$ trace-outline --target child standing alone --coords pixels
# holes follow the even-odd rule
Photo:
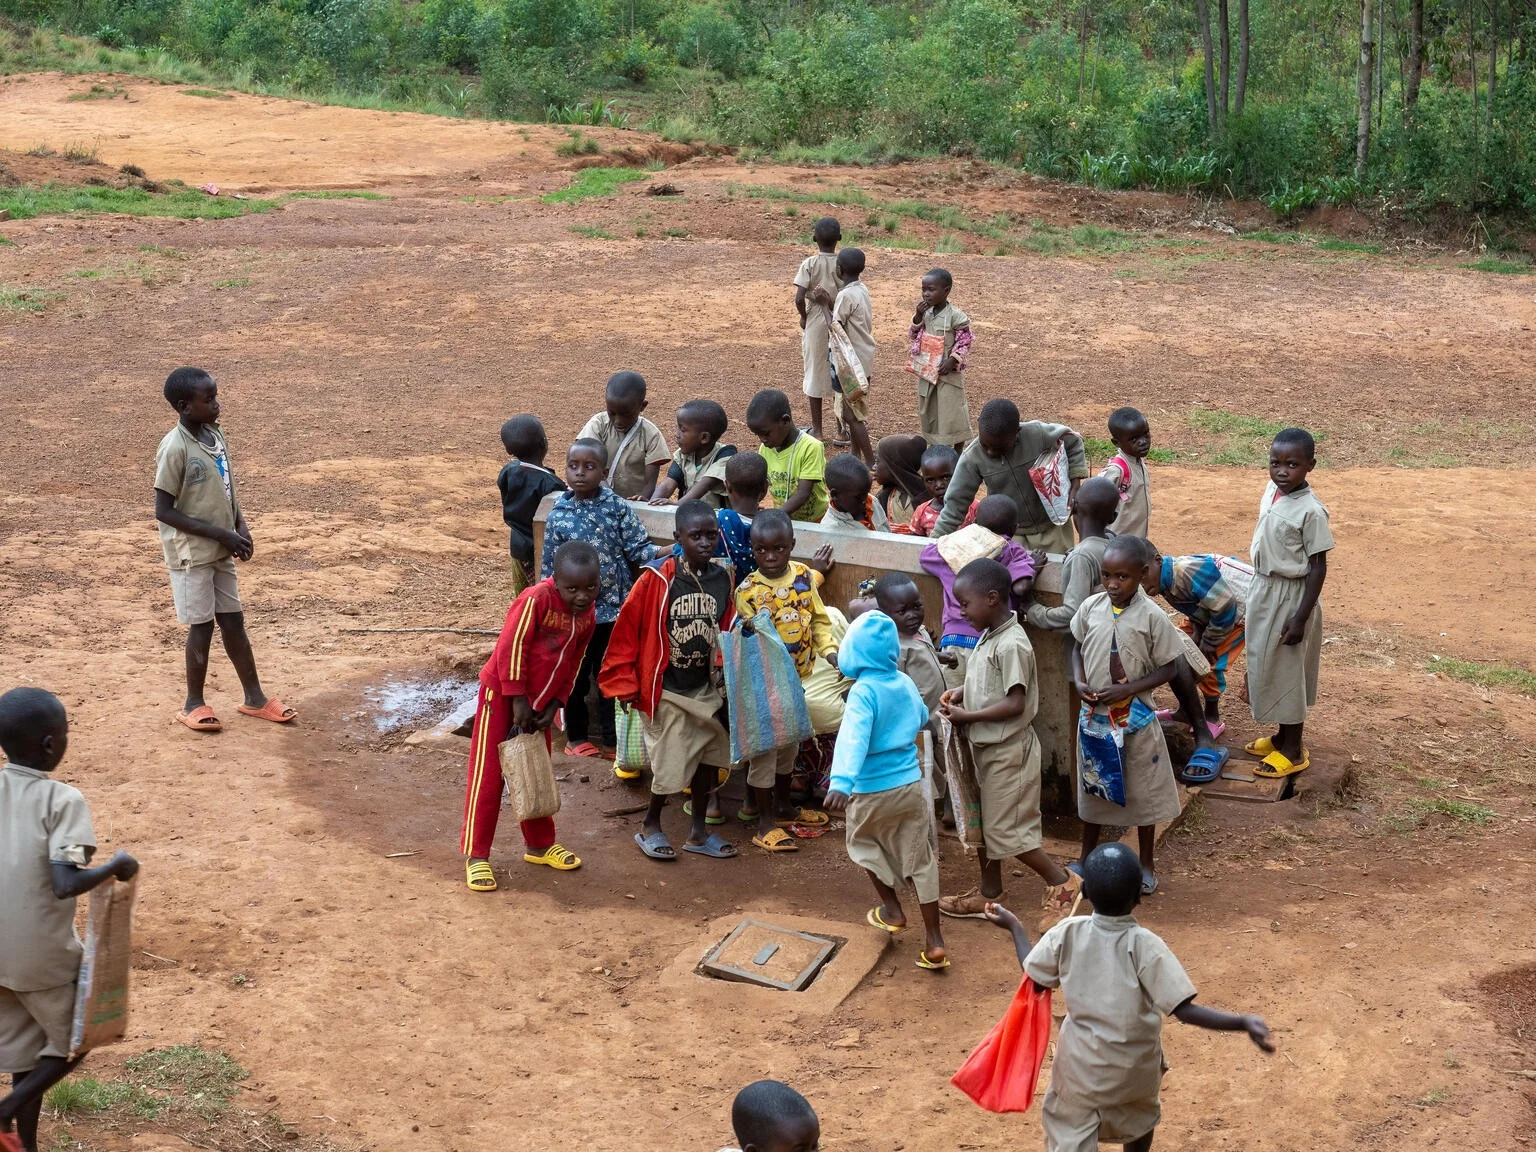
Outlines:
[[[155,516],[170,577],[178,621],[189,626],[185,649],[187,696],[177,721],[196,732],[220,732],[224,726],[203,697],[215,624],[241,683],[244,696],[239,713],[282,724],[295,720],[297,711],[264,693],[257,672],[239,596],[234,560],[249,561],[254,545],[237,494],[225,436],[218,422],[221,411],[214,379],[203,369],[188,367],[172,371],[164,386],[164,398],[179,414],[178,424],[162,439],[157,454],[155,481]]]
[[[514,598],[530,585],[534,568],[533,541],[533,519],[539,504],[547,494],[566,490],[564,482],[544,465],[548,449],[547,436],[540,420],[531,414],[520,414],[504,422],[500,434],[504,448],[511,458],[498,475],[497,484],[502,499],[504,522],[508,525]]]
[[[793,282],[796,290],[794,300],[802,332],[803,392],[808,398],[811,420],[810,435],[818,440],[824,439],[824,401],[833,395],[829,355],[829,315],[824,305],[813,303],[818,292],[830,302],[839,292],[837,245],[841,238],[839,222],[835,218],[823,217],[814,224],[812,234],[819,250],[801,262]]]
[[[1108,417],[1108,429],[1117,450],[1106,464],[1100,475],[1114,484],[1119,495],[1118,513],[1110,527],[1115,535],[1148,537],[1151,507],[1148,476],[1145,460],[1151,449],[1151,438],[1147,418],[1134,407],[1120,407]]]
[[[882,903],[867,912],[869,924],[894,935],[907,926],[898,891],[910,881],[917,895],[925,930],[925,943],[916,964],[927,970],[941,970],[950,966],[940,924],[938,864],[929,832],[930,815],[924,796],[915,740],[928,721],[928,710],[912,681],[897,669],[900,652],[896,624],[879,610],[862,615],[851,624],[839,650],[838,667],[853,682],[834,752],[826,809],[832,813],[847,811],[847,850],[850,859],[866,871]]]
[[[1323,624],[1319,599],[1327,574],[1328,553],[1334,546],[1327,509],[1317,498],[1307,479],[1316,465],[1314,438],[1302,428],[1287,428],[1275,437],[1270,450],[1270,479],[1260,503],[1260,512],[1251,547],[1254,576],[1246,611],[1249,702],[1256,722],[1279,725],[1274,737],[1261,737],[1244,748],[1249,754],[1263,758],[1255,774],[1273,778],[1291,775],[1309,767],[1310,759],[1302,739],[1307,710],[1316,702]]]
[[[934,381],[919,373],[918,402],[921,434],[931,442],[949,443],[959,452],[972,433],[964,380],[964,373],[972,343],[970,318],[949,299],[954,280],[948,270],[936,267],[921,279],[922,294],[909,329],[912,356],[916,358],[925,352],[924,344],[933,343],[939,358]]]

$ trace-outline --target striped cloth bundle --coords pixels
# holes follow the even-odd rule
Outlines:
[[[794,661],[778,634],[769,612],[761,611],[749,621],[739,621],[733,629],[720,635],[733,762],[740,762],[773,749],[798,745],[814,735],[804,692]]]

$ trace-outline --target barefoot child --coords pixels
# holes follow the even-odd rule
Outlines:
[[[889,532],[890,528],[884,508],[871,495],[873,481],[871,472],[858,458],[850,454],[837,455],[826,465],[825,478],[828,495],[828,507],[820,522],[822,526],[852,530]]]
[[[668,555],[643,567],[619,614],[602,668],[600,683],[604,694],[638,709],[645,718],[645,744],[652,771],[650,804],[635,842],[649,859],[675,862],[677,853],[662,829],[661,816],[668,797],[691,790],[691,830],[683,846],[686,852],[722,859],[737,856],[737,849],[707,827],[705,798],[718,787],[720,769],[730,770],[729,736],[719,717],[725,701],[714,666],[720,631],[732,624],[732,575],[728,566],[714,558],[719,532],[714,510],[703,500],[690,500],[677,507],[674,537],[682,556]]]
[[[0,1101],[0,1148],[38,1152],[38,1123],[45,1094],[84,1058],[69,1059],[82,947],[75,930],[76,898],[111,879],[130,880],[140,865],[121,850],[102,866],[88,867],[96,846],[89,806],[76,789],[49,776],[66,755],[69,727],[62,702],[46,691],[25,686],[0,694],[0,745],[6,761],[0,769],[0,939],[0,1072],[11,1073],[12,1091]]]
[[[1260,504],[1260,513],[1250,549],[1255,574],[1247,606],[1249,702],[1256,722],[1279,726],[1274,737],[1260,737],[1244,750],[1263,760],[1254,773],[1274,779],[1300,772],[1311,764],[1302,739],[1307,710],[1316,702],[1323,624],[1319,599],[1327,574],[1328,553],[1334,546],[1327,508],[1318,500],[1307,479],[1316,465],[1314,438],[1302,428],[1287,428],[1274,437],[1270,452],[1270,480]]]
[[[909,329],[912,357],[918,357],[926,340],[937,340],[942,349],[936,380],[932,381],[918,375],[918,403],[921,433],[930,441],[952,444],[958,453],[971,436],[971,425],[965,388],[964,373],[973,339],[969,317],[949,300],[954,280],[949,270],[934,268],[921,279],[922,294]]]
[[[1108,419],[1109,432],[1117,450],[1106,464],[1100,476],[1115,484],[1119,497],[1119,511],[1110,527],[1115,535],[1147,537],[1149,533],[1150,505],[1149,483],[1145,460],[1151,448],[1151,437],[1147,418],[1134,407],[1121,407],[1112,412]]]
[[[828,310],[822,305],[809,306],[818,292],[831,301],[840,289],[836,248],[841,238],[839,222],[835,218],[823,217],[814,224],[812,234],[818,249],[816,254],[806,257],[799,267],[793,282],[796,290],[794,300],[802,332],[803,392],[808,398],[811,420],[810,435],[819,441],[824,439],[823,420],[824,401],[833,395],[829,355]]]
[[[1066,633],[1078,609],[1088,596],[1101,589],[1101,561],[1110,538],[1109,525],[1114,519],[1120,506],[1118,492],[1110,481],[1100,476],[1085,481],[1079,490],[1071,516],[1079,538],[1078,544],[1067,552],[1062,562],[1062,603],[1050,607],[1034,602],[1027,604],[1026,617],[1029,624],[1041,630]]]
[[[177,721],[196,732],[219,732],[224,727],[203,697],[213,632],[217,624],[227,654],[241,682],[244,698],[239,713],[278,723],[292,723],[297,711],[262,692],[239,597],[234,558],[247,562],[253,554],[253,541],[238,498],[224,433],[218,421],[221,412],[215,380],[203,369],[187,367],[171,372],[164,385],[164,398],[179,414],[178,424],[162,439],[157,454],[155,481],[155,513],[179,622],[189,626],[185,649],[187,696]]]
[[[534,567],[533,544],[533,519],[540,502],[547,494],[566,490],[564,482],[544,465],[548,449],[547,436],[540,420],[531,414],[520,414],[505,422],[501,429],[502,444],[511,459],[496,478],[502,499],[504,520],[509,529],[514,598],[531,584]]]
[[[930,499],[920,468],[928,443],[921,435],[882,436],[875,449],[875,462],[871,467],[873,477],[881,485],[876,498],[884,510],[892,531],[912,534],[911,522],[917,508]],[[945,447],[952,454],[953,450]]]
[[[737,585],[757,569],[752,556],[750,537],[751,524],[768,492],[768,476],[766,462],[758,452],[740,452],[727,461],[725,471],[727,506],[716,513],[721,538],[715,554],[730,561],[734,573],[734,581]]]
[[[820,1127],[818,1118],[806,1099],[788,1085],[778,1081],[762,1080],[748,1085],[736,1095],[732,1108],[732,1124],[738,1148],[721,1148],[718,1152],[816,1152],[820,1145]]]
[[[897,669],[900,650],[895,622],[879,610],[863,614],[850,626],[839,650],[838,668],[853,681],[835,748],[826,807],[830,813],[847,812],[847,849],[849,858],[867,872],[881,902],[865,916],[871,925],[894,935],[907,926],[898,891],[912,883],[924,923],[925,942],[917,961],[919,967],[937,971],[950,966],[940,924],[938,864],[929,834],[929,819],[915,741],[928,720],[928,710],[912,681]]]
[[[931,536],[944,506],[947,491],[959,458],[954,448],[946,444],[930,444],[923,453],[919,470],[927,496],[927,502],[919,504],[913,512],[910,528],[913,535]],[[961,526],[967,526],[973,522],[976,506],[974,502],[966,512]]]
[[[787,395],[777,389],[765,389],[756,393],[748,404],[747,419],[749,429],[761,442],[760,452],[768,467],[769,490],[776,507],[795,520],[814,523],[821,519],[827,508],[827,491],[824,479],[826,463],[825,448],[819,439],[800,430],[794,423]]]
[[[866,381],[872,383],[874,361],[877,349],[873,333],[872,304],[868,288],[861,279],[865,266],[865,255],[859,248],[845,248],[837,256],[837,275],[843,286],[834,300],[821,288],[812,292],[815,303],[831,309],[831,320],[841,327],[858,360]],[[847,393],[859,386],[848,367],[838,369],[834,362],[831,383],[835,411],[840,427],[846,427],[853,454],[872,467],[875,459],[868,428],[867,393],[851,398]]]
[[[1264,1053],[1275,1051],[1265,1022],[1256,1016],[1240,1016],[1195,1004],[1196,990],[1176,957],[1158,935],[1139,925],[1132,914],[1140,899],[1140,872],[1135,855],[1123,844],[1111,843],[1096,848],[1083,862],[1084,892],[1095,908],[1092,916],[1066,919],[1051,929],[1032,947],[1018,917],[1000,904],[989,905],[986,918],[1011,932],[1023,971],[1040,988],[1061,989],[1069,1005],[1057,1039],[1051,1074],[1041,1113],[1046,1152],[1091,1152],[1105,1144],[1123,1143],[1128,1152],[1149,1152],[1161,1113],[1159,1091],[1166,1066],[1161,1045],[1163,1018],[1169,1015],[1183,1023],[1210,1030],[1245,1032]]]
[[[978,848],[980,887],[940,900],[940,912],[956,918],[983,918],[987,904],[1001,898],[1003,860],[1014,857],[1046,881],[1041,930],[1074,913],[1081,898],[1081,881],[1044,851],[1041,811],[1041,751],[1032,724],[1040,702],[1033,649],[1009,601],[1014,577],[1001,562],[985,558],[972,561],[955,576],[954,592],[968,621],[982,636],[967,661],[963,687],[945,692],[939,711],[953,724],[962,727],[972,752],[979,791],[983,842]]]
[[[714,400],[693,400],[684,404],[677,412],[677,446],[667,472],[649,503],[656,505],[667,504],[675,494],[679,503],[691,500],[704,500],[717,510],[725,505],[724,482],[726,464],[736,453],[735,447],[719,442],[729,426],[725,409]]]
[[[1072,620],[1071,669],[1082,704],[1079,722],[1078,814],[1084,823],[1082,855],[1085,859],[1097,843],[1102,824],[1137,826],[1143,874],[1142,895],[1151,895],[1159,886],[1154,863],[1155,825],[1176,818],[1182,809],[1152,691],[1171,681],[1184,648],[1178,630],[1142,589],[1145,543],[1136,537],[1112,538],[1105,552],[1102,574],[1104,591],[1087,598]],[[1111,779],[1117,771],[1122,782],[1118,788]]]
[[[836,647],[828,615],[818,592],[821,576],[805,564],[789,558],[795,542],[792,520],[779,508],[759,512],[751,527],[751,542],[757,570],[738,585],[735,599],[736,615],[750,621],[761,608],[769,611],[779,636],[794,659],[802,684],[811,676],[817,655],[837,669]],[[769,852],[789,852],[799,848],[785,829],[792,825],[819,826],[829,823],[825,814],[797,807],[790,797],[791,776],[794,770],[798,745],[792,744],[756,755],[749,760],[746,781],[754,807],[743,807],[739,817],[746,823],[764,820],[763,813],[770,813],[778,826],[753,836],[753,843]]]
[[[978,419],[978,438],[963,450],[946,493],[944,507],[931,533],[936,538],[957,530],[980,485],[985,484],[988,494],[1006,494],[1014,500],[1019,513],[1018,541],[1027,547],[1063,555],[1073,547],[1072,529],[1067,524],[1055,525],[1047,514],[1029,473],[1039,456],[1063,443],[1066,449],[1071,499],[1076,499],[1080,483],[1088,474],[1086,450],[1080,435],[1065,425],[1022,420],[1014,401],[1000,398],[986,402]]]
[[[624,499],[650,500],[656,488],[661,469],[671,458],[665,439],[656,425],[641,415],[647,405],[645,380],[638,372],[622,371],[610,377],[605,390],[605,411],[592,416],[578,435],[578,439],[595,439],[602,444],[607,455],[609,487]]]
[[[603,483],[607,470],[606,453],[600,441],[579,438],[567,451],[566,480],[569,490],[561,495],[546,518],[541,575],[545,580],[553,576],[555,551],[568,540],[584,540],[597,550],[601,570],[600,593],[595,605],[595,624],[575,683],[564,710],[568,754],[610,759],[615,755],[616,721],[613,703],[599,696],[595,716],[589,711],[588,696],[595,687],[612,628],[638,568],[658,555],[647,533],[628,503]]]
[[[559,546],[553,556],[552,575],[525,590],[513,601],[491,656],[479,673],[479,704],[473,726],[460,850],[466,859],[466,884],[472,892],[495,891],[497,884],[489,859],[504,794],[498,745],[518,733],[542,732],[549,748],[554,714],[569,701],[595,621],[593,606],[599,595],[600,561],[595,547],[574,539]],[[561,871],[579,868],[581,860],[556,842],[554,818],[548,817],[521,822],[525,862],[546,865]]]

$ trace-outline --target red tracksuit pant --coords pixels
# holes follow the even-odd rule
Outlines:
[[[461,853],[469,858],[484,859],[489,857],[502,805],[504,785],[497,747],[506,737],[512,721],[511,699],[482,684],[479,688],[480,706],[473,724],[463,827],[461,835]],[[528,852],[542,852],[556,842],[555,824],[552,816],[521,822],[520,827]],[[545,730],[546,743],[551,740],[551,733]]]

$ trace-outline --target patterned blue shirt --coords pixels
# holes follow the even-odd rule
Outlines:
[[[628,503],[604,484],[597,496],[583,501],[568,492],[562,494],[550,512],[545,526],[540,578],[552,577],[554,555],[559,546],[569,540],[584,540],[596,549],[600,562],[600,593],[595,605],[597,623],[612,623],[617,617],[639,568],[660,554],[652,545],[648,533]]]
[[[1239,625],[1244,614],[1242,601],[1224,578],[1219,557],[1212,555],[1193,555],[1180,557],[1164,556],[1162,562],[1159,583],[1161,593],[1168,604],[1204,629],[1204,640],[1211,646],[1219,646]]]

